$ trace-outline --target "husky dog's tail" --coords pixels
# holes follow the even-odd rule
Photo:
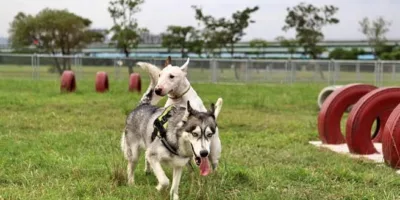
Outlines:
[[[139,66],[145,71],[149,74],[150,79],[150,83],[148,88],[142,97],[139,103],[140,104],[147,104],[156,105],[162,97],[159,96],[154,93],[154,89],[158,81],[160,71],[161,71],[158,67],[149,63],[143,62],[138,62],[137,65]]]

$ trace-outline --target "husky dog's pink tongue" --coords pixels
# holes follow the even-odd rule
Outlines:
[[[201,160],[200,167],[199,165],[200,170],[200,174],[203,176],[207,176],[210,172],[209,162],[207,157],[202,157]]]

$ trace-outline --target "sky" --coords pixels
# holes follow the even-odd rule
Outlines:
[[[151,33],[158,34],[166,30],[167,25],[186,25],[197,26],[197,22],[194,17],[194,11],[190,5],[197,5],[202,7],[204,13],[212,15],[216,17],[230,17],[233,12],[257,5],[261,8],[252,15],[252,19],[257,21],[245,30],[246,34],[243,38],[244,41],[256,38],[262,38],[268,40],[273,40],[278,36],[294,37],[294,31],[290,31],[286,33],[281,30],[284,24],[284,20],[287,13],[286,8],[295,6],[301,1],[297,0],[145,0],[145,3],[141,6],[142,11],[136,15],[140,26],[147,28]],[[392,22],[390,30],[387,34],[387,39],[400,39],[400,18],[395,15],[399,16],[400,4],[400,0],[304,0],[302,2],[311,3],[317,6],[327,5],[335,5],[340,9],[335,16],[341,20],[339,24],[323,28],[323,32],[326,40],[360,40],[366,38],[359,30],[359,26],[358,22],[364,17],[368,17],[371,19],[381,16]],[[11,0],[13,1],[0,0],[0,37],[8,37],[9,24],[15,15],[20,11],[31,14],[35,14],[45,8],[64,9],[92,20],[92,28],[109,28],[113,24],[107,9],[110,0]]]

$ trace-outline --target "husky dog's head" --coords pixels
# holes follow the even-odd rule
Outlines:
[[[208,175],[210,171],[210,167],[208,159],[208,156],[210,152],[211,140],[214,136],[218,128],[216,120],[221,109],[222,103],[222,99],[218,99],[216,107],[214,104],[211,104],[211,109],[206,112],[200,112],[192,108],[189,101],[187,101],[187,112],[183,119],[181,126],[183,130],[182,136],[185,140],[190,142],[194,155],[196,163],[200,168],[201,174],[202,176]]]
[[[155,87],[155,93],[160,96],[164,96],[170,93],[174,92],[174,90],[178,88],[182,85],[181,82],[186,80],[187,70],[187,69],[189,62],[189,57],[187,60],[182,66],[172,66],[171,63],[171,57],[168,57],[168,58],[165,63],[164,68],[160,71],[158,81]]]

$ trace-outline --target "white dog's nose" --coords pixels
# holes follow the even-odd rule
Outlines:
[[[161,95],[162,91],[162,88],[157,88],[156,87],[155,92],[157,95]]]

